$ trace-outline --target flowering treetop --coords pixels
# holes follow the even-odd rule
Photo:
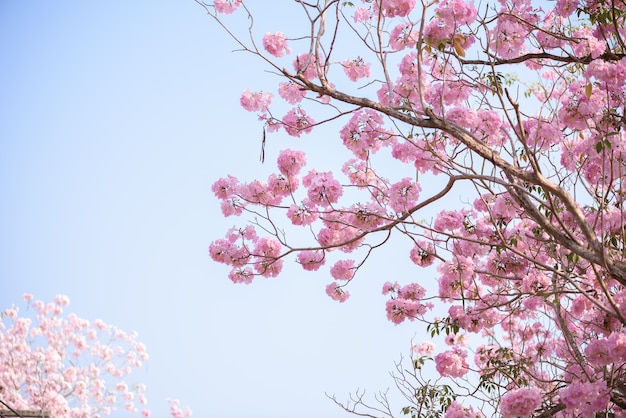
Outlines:
[[[252,24],[246,39],[229,30],[224,14],[238,15],[252,23],[254,2],[223,0],[207,3],[197,0],[243,49],[265,61],[279,76],[276,92],[290,110],[278,116],[273,93],[245,90],[240,101],[245,110],[257,113],[267,132],[283,131],[294,138],[313,133],[318,125],[339,123],[336,141],[353,155],[333,171],[322,172],[307,166],[304,152],[287,148],[278,156],[278,171],[265,181],[242,182],[230,175],[212,185],[225,216],[254,215],[255,223],[232,230],[209,246],[210,257],[233,268],[229,276],[233,282],[250,283],[256,276],[273,277],[280,274],[285,258],[294,257],[304,270],[317,270],[329,263],[333,281],[325,288],[330,297],[343,303],[349,296],[347,288],[371,253],[384,244],[405,247],[407,256],[419,267],[436,266],[436,277],[412,284],[382,283],[388,319],[397,324],[407,320],[423,322],[430,333],[452,336],[449,348],[438,353],[416,352],[413,379],[419,382],[408,391],[412,405],[402,412],[416,416],[476,417],[488,412],[475,412],[473,405],[506,417],[626,416],[626,234],[624,210],[626,163],[626,43],[626,2],[561,0],[540,5],[528,0],[473,3],[469,0],[437,0],[294,1],[301,9],[301,24],[295,33],[277,30],[257,35]],[[461,188],[472,196],[467,204],[441,211],[432,219],[423,220],[421,213]],[[305,230],[310,238],[306,245],[295,245],[283,225]],[[420,376],[426,361],[434,360],[436,383]],[[417,393],[429,389],[439,396],[429,404]],[[433,306],[445,306],[449,315],[438,319],[432,315]],[[424,193],[425,185],[442,185],[436,192]],[[377,411],[394,416],[389,406]],[[468,345],[465,333],[476,334]]]
[[[13,307],[0,312],[0,399],[14,410],[48,411],[51,417],[88,418],[109,415],[119,407],[147,418],[152,415],[147,407],[146,385],[126,383],[132,372],[148,359],[147,346],[137,341],[135,333],[127,333],[98,319],[91,322],[72,313],[66,315],[64,311],[70,302],[68,296],[60,295],[49,303],[33,299],[33,295],[25,294],[23,299],[33,311],[31,317],[20,315],[19,307]],[[178,400],[170,400],[170,413],[173,418],[184,418],[192,415],[188,408],[180,408]]]

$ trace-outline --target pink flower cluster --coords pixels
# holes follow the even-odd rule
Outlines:
[[[413,181],[407,177],[392,185],[389,189],[389,205],[396,213],[401,214],[405,213],[412,209],[416,204],[421,191],[421,187],[419,183]]]
[[[303,109],[298,107],[291,110],[283,117],[282,122],[286,132],[292,136],[299,137],[303,133],[310,133],[315,122],[306,113]]]
[[[382,295],[391,294],[391,298],[386,303],[386,308],[387,318],[392,322],[396,324],[402,323],[405,319],[414,320],[419,317],[424,315],[428,310],[432,309],[433,305],[429,303],[425,304],[420,301],[425,295],[425,289],[418,284],[414,283],[401,287],[397,283],[386,282],[383,286]]]
[[[349,297],[349,292],[343,290],[342,286],[334,282],[326,285],[326,292],[328,296],[337,301],[341,303],[345,302]]]
[[[289,103],[293,105],[300,103],[305,96],[306,92],[302,86],[291,81],[287,82],[283,82],[279,84],[278,92],[281,98],[285,100]]]
[[[446,411],[444,418],[483,418],[486,416],[482,412],[474,410],[472,406],[465,408],[459,403],[457,401],[453,401],[449,406]]]
[[[355,157],[366,160],[370,154],[376,153],[384,145],[392,145],[392,141],[393,137],[392,133],[384,128],[382,116],[378,113],[369,109],[355,111],[348,123],[340,130],[340,136],[345,146],[354,153]]]
[[[475,21],[477,13],[473,3],[469,3],[462,0],[446,0],[439,2],[435,10],[436,14],[432,21],[427,24],[424,29],[424,36],[430,46],[437,47],[447,44],[453,46],[455,39],[463,49],[467,49],[474,41],[474,37],[470,35],[466,36],[459,36],[455,37],[459,28],[464,25],[469,25]]]
[[[458,348],[453,348],[455,349],[445,351],[435,356],[436,371],[442,376],[456,378],[462,377],[469,372],[469,366],[466,360],[467,352]]]
[[[360,57],[354,60],[347,60],[342,63],[344,71],[350,80],[355,82],[359,80],[370,76],[370,64],[365,62]]]
[[[117,409],[123,409],[135,413],[142,407],[141,416],[147,418],[152,414],[146,408],[147,402],[145,385],[136,384],[131,387],[123,381],[149,357],[145,345],[137,341],[135,333],[129,334],[98,319],[92,322],[70,313],[65,316],[64,310],[70,303],[68,296],[59,295],[50,303],[32,299],[32,295],[26,294],[22,297],[35,311],[35,319],[19,316],[19,308],[15,307],[4,310],[0,315],[0,359],[0,387],[2,391],[2,400],[15,409],[49,410],[52,416],[65,417],[75,417],[109,415]],[[187,408],[188,414],[183,416],[191,416],[191,411]]]
[[[405,17],[412,11],[416,4],[416,0],[377,0],[376,5],[382,9],[383,14],[387,17]]]
[[[241,106],[246,110],[250,112],[266,112],[268,109],[268,107],[271,103],[273,97],[270,93],[260,92],[252,92],[249,90],[245,90],[242,94],[240,101]]]
[[[596,412],[601,412],[606,410],[610,399],[610,391],[603,380],[599,380],[595,382],[572,382],[558,392],[561,400],[566,406],[568,412],[575,416],[580,416],[591,417],[596,415]]]
[[[435,256],[436,252],[434,247],[432,243],[427,243],[423,241],[420,241],[412,248],[409,255],[411,260],[417,265],[423,267],[427,267],[433,264],[435,260]]]
[[[334,179],[332,172],[317,172],[316,170],[312,170],[302,178],[302,183],[307,189],[308,200],[311,204],[324,207],[337,202],[343,193],[343,189],[340,183]]]
[[[241,6],[242,2],[241,0],[214,0],[214,5],[216,12],[224,14],[230,14],[234,12],[237,8]]]
[[[280,32],[274,33],[266,33],[263,38],[263,43],[264,49],[272,55],[276,57],[282,57],[285,53],[289,54],[291,51],[288,46],[286,36]]]
[[[540,390],[533,388],[520,388],[511,390],[502,396],[500,403],[500,410],[503,418],[530,418],[535,410],[541,405],[542,401]]]

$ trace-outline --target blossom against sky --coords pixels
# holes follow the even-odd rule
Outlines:
[[[199,417],[344,417],[323,392],[345,399],[357,387],[372,392],[393,385],[387,374],[401,353],[407,353],[415,330],[410,324],[395,327],[387,321],[380,282],[406,279],[416,270],[402,270],[402,263],[411,266],[406,254],[380,253],[379,262],[395,256],[397,269],[391,273],[386,264],[373,262],[351,289],[351,299],[340,305],[326,296],[327,272],[304,272],[292,261],[286,263],[284,277],[257,281],[249,286],[233,284],[228,278],[228,269],[211,261],[207,245],[234,224],[232,219],[224,219],[210,185],[230,173],[250,179],[275,171],[280,148],[301,148],[324,169],[327,142],[338,137],[311,135],[298,139],[297,147],[284,135],[268,135],[265,164],[260,163],[261,124],[239,105],[243,90],[273,88],[276,79],[264,72],[261,63],[233,50],[237,48],[193,1],[39,2],[25,0],[0,4],[0,191],[3,203],[0,214],[0,307],[19,304],[23,293],[33,293],[38,299],[51,300],[58,294],[67,294],[77,315],[93,320],[99,318],[128,332],[137,331],[151,358],[136,379],[146,384],[151,410],[167,412],[166,397],[177,398]]]

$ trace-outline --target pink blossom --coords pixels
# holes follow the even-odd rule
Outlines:
[[[567,406],[567,411],[574,415],[588,417],[595,416],[596,412],[600,412],[606,410],[610,397],[610,391],[603,380],[599,380],[595,382],[572,382],[566,387],[559,391],[560,400]]]
[[[276,57],[282,57],[285,53],[289,54],[291,51],[287,44],[286,36],[280,32],[274,33],[266,33],[263,38],[263,45],[266,51],[272,55]]]
[[[416,4],[416,0],[377,0],[378,5],[382,8],[384,15],[388,17],[403,17],[408,15],[412,11]]]
[[[214,5],[216,12],[226,14],[231,14],[242,4],[242,0],[214,0]]]
[[[216,181],[212,186],[212,190],[215,195],[218,199],[227,199],[236,194],[237,190],[238,180],[234,177],[229,175],[227,178],[223,178]]]
[[[291,220],[292,224],[297,225],[308,225],[315,221],[319,217],[318,213],[310,210],[305,207],[300,207],[296,205],[291,205],[287,212],[287,217]]]
[[[430,341],[426,341],[422,342],[418,345],[413,346],[413,351],[418,354],[423,355],[429,355],[434,353],[436,349],[435,344]]]
[[[334,179],[331,172],[318,172],[312,169],[303,179],[303,185],[308,189],[307,194],[310,201],[317,205],[325,206],[332,203],[336,203],[343,192],[342,187],[338,181]]]
[[[392,136],[390,132],[383,128],[383,120],[381,114],[369,109],[364,110],[359,110],[355,112],[349,121],[340,131],[340,136],[345,146],[353,152],[356,157],[363,160],[367,159],[369,155],[376,152],[385,144],[391,145]]]
[[[621,332],[616,331],[610,334],[607,340],[608,353],[613,362],[626,362],[626,334]]]
[[[303,166],[306,164],[306,160],[305,153],[301,151],[293,151],[290,149],[286,149],[281,151],[277,160],[278,169],[283,175],[288,176],[294,176],[298,175]]]
[[[457,378],[465,375],[469,370],[469,366],[466,360],[467,354],[464,350],[454,349],[440,353],[435,357],[436,369],[441,376]]]
[[[228,276],[230,280],[234,283],[241,283],[250,284],[254,277],[254,272],[249,268],[245,268],[237,267],[230,272]]]
[[[303,109],[299,108],[294,108],[287,113],[282,119],[283,125],[287,133],[292,136],[299,137],[303,133],[310,133],[315,122],[309,117]]]
[[[345,73],[351,81],[355,82],[362,78],[370,77],[370,64],[365,62],[360,57],[354,60],[346,60],[342,62],[343,68]]]
[[[606,49],[606,44],[604,40],[599,39],[594,36],[590,28],[582,26],[575,31],[574,30],[573,36],[579,41],[574,44],[573,50],[575,54],[580,57],[584,57],[588,55],[595,59],[604,53]]]
[[[369,10],[365,8],[357,8],[355,11],[354,16],[353,18],[355,23],[362,22],[364,22],[370,19],[371,17]]]
[[[389,190],[389,203],[392,209],[397,213],[406,213],[416,205],[421,190],[421,186],[407,177],[392,185]]]
[[[345,302],[349,296],[349,292],[343,290],[340,286],[333,282],[326,286],[326,292],[328,296],[337,301],[341,303]]]
[[[355,270],[354,264],[354,260],[340,260],[334,264],[330,271],[332,277],[336,280],[349,280],[353,277]]]
[[[304,54],[298,55],[294,61],[293,66],[295,71],[302,74],[306,79],[312,80],[318,77],[317,61],[315,56],[306,53]],[[321,66],[323,63],[320,63]]]
[[[268,106],[270,105],[273,97],[270,93],[258,92],[252,92],[249,90],[245,90],[242,94],[240,101],[241,106],[246,110],[252,112],[262,111],[263,112],[267,111]]]
[[[291,81],[287,82],[283,82],[279,84],[278,92],[281,98],[285,100],[289,103],[294,105],[302,101],[306,94],[306,90],[298,84]]]
[[[310,271],[314,271],[318,270],[321,266],[325,264],[325,255],[324,251],[318,250],[307,250],[299,252],[297,257],[298,261],[302,266],[306,270]]]
[[[448,407],[444,416],[444,418],[483,418],[486,416],[479,411],[474,410],[472,406],[465,408],[459,403],[455,399]]]
[[[503,418],[530,418],[535,410],[540,406],[542,401],[540,391],[534,388],[520,388],[511,390],[502,396],[500,403],[500,410]]]
[[[427,267],[433,264],[435,260],[435,256],[436,252],[432,244],[424,242],[419,242],[410,250],[410,259],[417,265],[423,267]]]

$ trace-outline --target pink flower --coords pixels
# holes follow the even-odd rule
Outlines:
[[[434,353],[436,348],[434,343],[433,343],[429,341],[425,341],[417,345],[413,346],[413,351],[418,354],[423,355],[429,355]]]
[[[432,244],[420,241],[411,249],[410,254],[410,259],[417,265],[423,267],[427,267],[433,264],[435,260],[435,250]]]
[[[413,182],[408,176],[397,183],[393,184],[389,190],[389,203],[392,209],[397,213],[404,213],[414,207],[419,197],[421,186],[417,183]]]
[[[307,194],[310,201],[315,204],[325,206],[332,203],[336,203],[343,192],[341,184],[332,177],[332,172],[318,172],[312,169],[303,179],[303,185],[308,188]]]
[[[302,168],[306,163],[305,153],[301,151],[293,151],[290,149],[286,149],[281,151],[277,160],[278,168],[281,173],[286,176],[297,176]]]
[[[360,22],[364,22],[370,19],[371,18],[369,10],[364,8],[358,8],[355,10],[354,17],[354,22],[356,23]]]
[[[223,178],[216,181],[212,186],[212,190],[215,195],[218,199],[227,199],[234,195],[237,191],[238,180],[234,177],[229,175],[227,178]]]
[[[534,388],[521,388],[517,389],[511,390],[502,396],[500,404],[500,408],[503,418],[530,418],[535,410],[540,406],[542,401],[540,392]]]
[[[610,398],[609,390],[603,380],[599,380],[595,382],[572,382],[566,387],[558,391],[562,402],[566,405],[567,409],[572,415],[589,417],[594,416],[598,412],[606,410],[608,402]]]
[[[332,277],[336,280],[351,280],[355,272],[354,267],[354,260],[340,260],[334,264],[330,271]]]
[[[287,216],[291,221],[293,225],[308,225],[315,221],[319,217],[318,213],[309,210],[305,207],[300,207],[296,205],[291,205],[287,212]]]
[[[216,12],[226,14],[231,14],[242,4],[242,0],[214,0],[214,5]]]
[[[289,103],[294,105],[300,102],[304,98],[306,94],[306,90],[301,86],[291,81],[287,82],[283,82],[279,84],[278,92],[281,98],[285,100]]]
[[[611,333],[607,340],[608,353],[613,362],[626,362],[626,334],[618,331]]]
[[[412,11],[416,4],[416,0],[379,0],[378,2],[383,12],[385,16],[390,17],[405,17]]]
[[[274,33],[266,33],[263,38],[263,45],[266,51],[276,57],[282,57],[286,53],[290,53],[291,51],[287,44],[286,38],[284,34],[280,32]]]
[[[318,270],[321,266],[325,264],[325,255],[324,251],[316,250],[308,250],[298,253],[297,257],[298,261],[302,266],[306,270],[310,271],[314,271]]]
[[[469,366],[466,360],[467,354],[466,352],[459,349],[452,350],[449,350],[439,354],[435,357],[436,369],[441,376],[457,378],[465,375],[469,370]]]
[[[465,408],[460,404],[456,401],[453,401],[449,406],[446,411],[444,418],[484,418],[484,414],[479,411],[475,411],[473,407]]]
[[[345,73],[351,81],[355,82],[362,78],[370,77],[370,64],[365,62],[360,57],[354,60],[347,60],[342,62],[343,68]]]
[[[230,272],[228,276],[230,280],[234,283],[243,283],[247,284],[251,283],[254,277],[253,271],[249,268],[235,268]]]
[[[413,30],[414,26],[408,23],[403,23],[396,26],[391,32],[389,39],[389,43],[391,47],[394,51],[398,51],[408,47],[409,48],[414,47],[418,40],[419,34],[417,31]]]
[[[326,286],[326,292],[328,296],[337,301],[341,303],[345,302],[349,296],[349,292],[344,291],[340,286],[333,282]]]
[[[312,130],[312,126],[315,122],[308,116],[306,114],[304,110],[300,108],[294,108],[287,113],[282,119],[283,125],[287,133],[292,136],[300,137],[301,133],[310,133]]]
[[[241,106],[246,110],[252,112],[262,111],[263,112],[267,111],[268,106],[270,105],[273,97],[270,93],[258,92],[252,92],[249,90],[245,90],[242,94],[240,101]]]

